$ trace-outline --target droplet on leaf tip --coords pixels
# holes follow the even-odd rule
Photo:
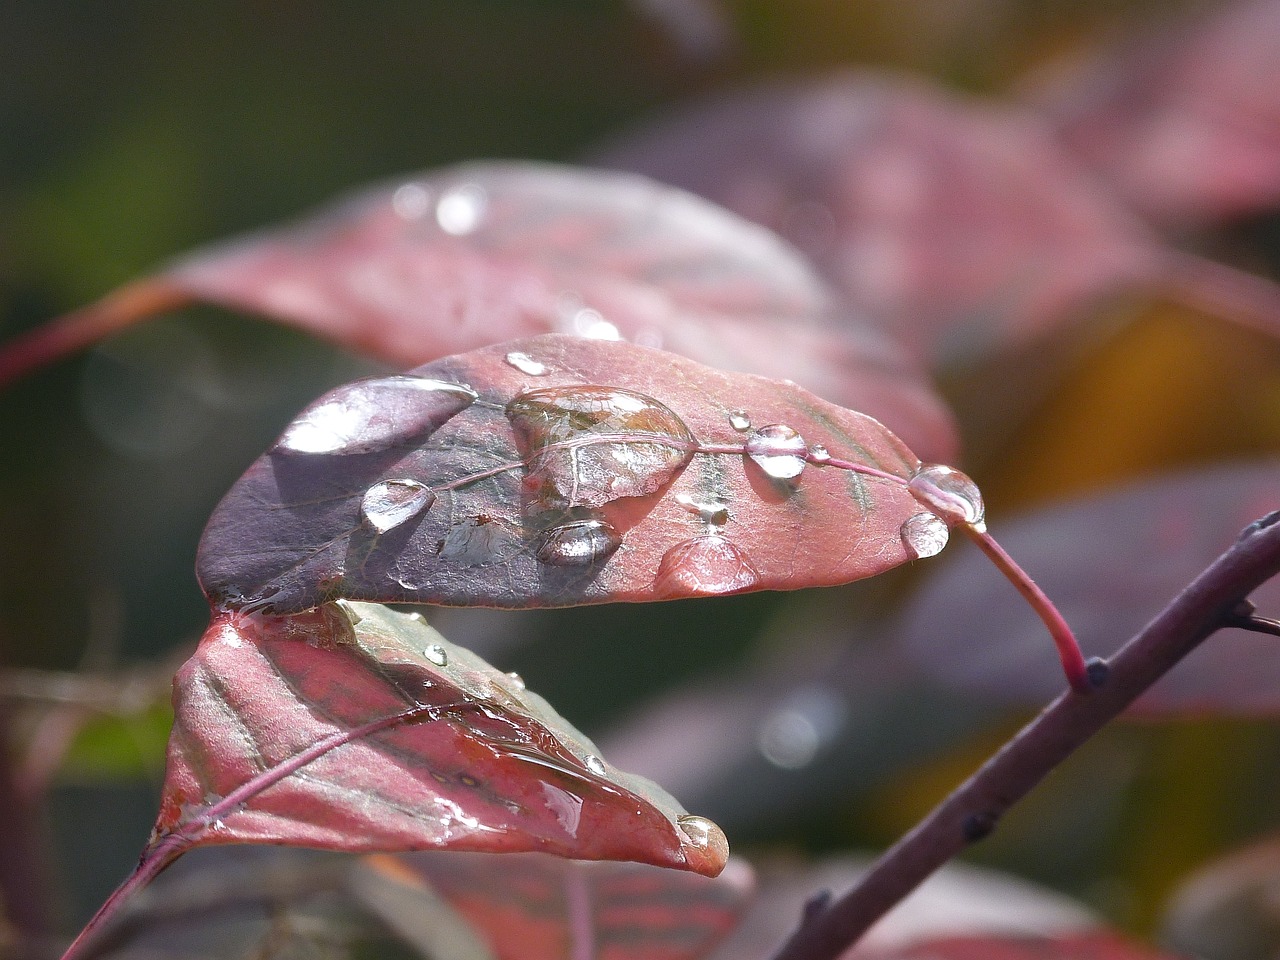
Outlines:
[[[945,548],[949,538],[949,527],[945,521],[932,512],[924,512],[912,516],[902,525],[901,534],[904,545],[916,558],[923,559],[935,556]]]
[[[588,566],[607,559],[621,546],[621,537],[615,528],[607,522],[596,519],[588,519],[561,524],[544,531],[540,538],[536,556],[539,562],[552,566]]]
[[[682,835],[682,847],[688,866],[696,872],[708,876],[717,876],[724,868],[729,858],[729,844],[723,831],[713,822],[703,817],[691,815],[685,815],[678,818],[677,825]]]
[[[807,448],[804,438],[792,428],[784,424],[772,424],[754,431],[748,439],[745,448],[747,454],[769,477],[779,480],[792,480],[800,476],[806,466]]]
[[[443,667],[448,665],[449,660],[447,651],[442,645],[433,643],[428,645],[424,651],[424,655],[429,661],[437,666]]]
[[[488,204],[488,197],[483,188],[476,184],[469,183],[456,186],[446,191],[437,202],[435,214],[437,223],[444,232],[454,236],[464,236],[477,229],[484,217]]]
[[[435,493],[426,485],[410,479],[391,479],[374,485],[367,490],[361,502],[361,520],[379,533],[384,533],[410,520],[431,507],[436,499]]]
[[[923,464],[913,472],[907,484],[909,492],[923,505],[950,524],[966,524],[982,530],[985,510],[982,496],[976,484],[963,472],[942,464]]]
[[[516,351],[506,353],[505,361],[511,366],[530,376],[544,376],[548,371],[547,366],[541,362],[534,359],[525,353]]]

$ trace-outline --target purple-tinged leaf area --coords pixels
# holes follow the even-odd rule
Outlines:
[[[430,629],[419,615],[402,615],[374,605],[343,603],[284,619],[226,613],[216,616],[194,655],[175,677],[175,723],[170,743],[161,810],[146,860],[160,852],[225,843],[276,843],[346,851],[446,849],[499,852],[539,851],[586,859],[635,860],[716,875],[729,855],[723,835],[713,823],[687,814],[652,782],[617,771],[599,757],[596,749],[515,676],[501,673]]]
[[[870,417],[825,402],[795,384],[718,371],[675,355],[626,343],[547,334],[446,358],[389,381],[359,381],[322,396],[288,426],[272,450],[255,462],[217,508],[203,536],[197,566],[203,589],[216,605],[278,613],[303,610],[333,598],[510,607],[641,601],[845,583],[941,550],[947,525],[924,509],[905,485],[920,461],[891,431]],[[384,417],[382,395],[396,396],[395,417]]]
[[[1154,616],[1252,521],[1280,507],[1280,462],[1265,460],[1195,470],[1139,483],[1123,489],[1046,508],[1001,524],[1001,539],[1058,606],[1088,655],[1107,657]],[[1038,623],[1009,585],[993,575],[988,562],[975,551],[966,551],[941,568],[890,629],[924,671],[944,682],[1000,700],[1039,705],[1058,692],[1052,656],[1043,643]],[[1280,710],[1280,649],[1274,636],[1228,628],[1197,648],[1131,708],[1143,716],[1194,714],[1272,715]],[[1270,581],[1252,595],[1260,617],[1280,616],[1280,581]],[[1080,550],[1087,551],[1092,561],[1080,563]]]
[[[608,165],[638,171],[693,191],[781,233],[811,257],[839,289],[918,355],[939,362],[959,362],[1034,340],[1119,287],[1150,279],[1162,271],[1161,254],[1149,234],[1055,142],[1049,130],[1031,114],[960,98],[919,80],[861,71],[813,81],[761,86],[695,103],[620,140],[597,158]]]
[[[1098,171],[1123,199],[1153,222],[1175,227],[1211,224],[1275,208],[1280,202],[1280,4],[1276,0],[1250,0],[1213,5],[1203,14],[1162,33],[1134,37],[1077,64],[1030,92],[1072,152]]]
[[[476,162],[369,188],[289,225],[197,250],[153,276],[0,351],[0,383],[96,337],[184,301],[200,301],[271,317],[401,367],[510,339],[552,332],[657,345],[717,367],[794,380],[832,401],[887,420],[929,460],[954,460],[957,442],[952,418],[919,369],[900,349],[839,300],[799,253],[772,233],[696,197],[633,175],[529,163]]]
[[[491,950],[495,960],[561,960],[568,957],[601,960],[696,960],[707,955],[738,923],[755,893],[751,867],[735,858],[716,879],[634,863],[588,862],[532,854],[496,856],[447,852],[370,858],[382,875],[410,888],[426,884],[463,916]]]

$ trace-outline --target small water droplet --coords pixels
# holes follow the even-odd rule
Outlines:
[[[288,425],[272,449],[273,453],[298,454],[360,454],[421,441],[454,416],[474,403],[478,396],[472,389],[461,384],[414,376],[391,376],[357,381],[329,392],[307,408]]]
[[[508,364],[526,374],[532,376],[544,376],[548,371],[547,366],[541,362],[534,359],[522,352],[513,351],[506,354],[505,359]]]
[[[598,756],[588,754],[584,757],[583,762],[587,770],[598,776],[602,776],[606,775],[606,768],[603,762]]]
[[[525,690],[526,686],[525,681],[519,673],[515,672],[508,672],[506,676],[512,688],[518,690]]]
[[[392,197],[392,208],[399,217],[406,220],[418,220],[425,216],[431,208],[431,193],[423,184],[411,182],[402,185],[395,190]]]
[[[604,521],[595,518],[561,524],[550,528],[541,534],[536,553],[537,560],[545,564],[555,566],[585,566],[600,562],[611,556],[621,544],[621,537],[613,526]]]
[[[759,574],[743,553],[723,535],[709,534],[684,541],[667,550],[660,563],[655,580],[655,592],[665,596],[681,596],[691,594],[716,595],[748,590],[759,582]]]
[[[746,453],[769,477],[780,480],[791,480],[799,477],[806,465],[807,446],[803,438],[792,428],[784,424],[771,424],[756,431],[746,440]]]
[[[426,624],[427,622],[426,618],[421,612],[412,612],[407,615],[409,620],[419,624]]]
[[[728,861],[729,847],[725,834],[715,823],[703,817],[692,815],[683,815],[678,818],[677,825],[684,839],[682,845],[688,866],[696,872],[711,876],[718,875]]]
[[[910,517],[901,527],[901,536],[906,547],[918,558],[924,559],[935,556],[943,550],[949,540],[949,528],[946,522],[932,512],[923,512]]]
[[[482,187],[473,183],[466,183],[451,188],[442,195],[437,204],[435,213],[437,222],[441,229],[450,235],[461,236],[471,233],[479,226],[485,214],[488,204],[488,196]]]
[[[745,432],[751,430],[752,424],[748,414],[743,410],[736,410],[729,413],[728,416],[731,427],[736,431],[741,432]]]
[[[813,461],[819,463],[825,463],[831,460],[831,454],[825,446],[821,445],[815,445],[809,449],[809,458]]]
[[[410,479],[393,479],[380,482],[369,488],[361,502],[361,520],[378,533],[384,533],[404,523],[430,508],[436,499],[435,493],[426,485]]]
[[[675,497],[676,502],[710,526],[721,527],[725,525],[730,517],[726,503],[716,500],[703,500],[687,494],[680,494]]]
[[[585,385],[528,390],[516,396],[505,410],[526,461],[525,489],[530,501],[540,509],[598,507],[622,497],[644,496],[659,491],[692,458],[695,444],[687,426],[673,411],[652,397],[615,387]]]
[[[448,665],[448,654],[445,648],[441,644],[434,643],[428,645],[424,651],[424,655],[429,661],[437,666],[443,667]]]
[[[984,529],[984,519],[985,509],[982,496],[976,484],[963,472],[942,464],[926,464],[916,468],[908,482],[908,489],[921,504],[951,524],[968,524],[980,530]]]

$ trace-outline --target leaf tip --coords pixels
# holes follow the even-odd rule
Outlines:
[[[729,845],[726,836],[719,826],[710,820],[699,816],[686,815],[679,817],[677,823],[680,833],[681,846],[686,863],[690,870],[708,877],[717,877],[724,869],[729,859]]]

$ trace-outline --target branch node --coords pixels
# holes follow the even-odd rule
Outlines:
[[[802,910],[803,923],[809,923],[828,910],[833,900],[833,892],[829,889],[821,889],[807,899]]]
[[[967,842],[972,843],[982,840],[993,832],[999,820],[999,814],[989,811],[980,811],[969,815],[965,818],[962,828],[964,837]]]
[[[1238,540],[1243,541],[1247,540],[1280,521],[1280,510],[1271,512],[1246,526],[1239,535]]]
[[[1110,675],[1110,666],[1106,660],[1100,657],[1091,657],[1086,663],[1086,674],[1090,687],[1095,690],[1104,687]]]

